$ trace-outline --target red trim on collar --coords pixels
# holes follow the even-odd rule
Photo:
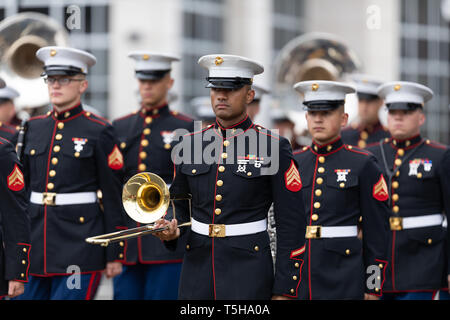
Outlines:
[[[71,107],[68,109],[66,109],[60,112],[56,111],[55,107],[53,105],[53,108],[51,112],[52,117],[54,117],[54,113],[56,113],[58,115],[64,114],[65,112],[69,112],[74,109],[80,106],[81,105],[81,101],[80,100],[77,104],[72,107]],[[56,118],[55,120],[57,120]]]
[[[231,126],[225,128],[218,122],[217,117],[215,121],[217,124],[222,130],[231,129],[234,127],[235,127],[246,121],[248,118],[248,114],[246,114],[246,117],[241,121]],[[253,126],[253,123],[252,124]]]

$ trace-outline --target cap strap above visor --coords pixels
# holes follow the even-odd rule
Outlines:
[[[252,80],[251,78],[247,78],[235,77],[231,78],[215,77],[207,77],[206,80],[210,83],[205,87],[210,88],[215,88],[234,89],[238,89],[244,86],[245,85],[251,85],[253,81]]]
[[[310,111],[318,110],[316,111],[325,110],[329,110],[338,108],[340,105],[344,105],[345,104],[345,100],[317,100],[313,101],[306,101],[302,103],[306,106],[306,110],[312,110]]]
[[[361,92],[357,93],[357,95],[359,100],[373,101],[379,99],[379,96],[374,94],[364,93]]]
[[[140,75],[152,77],[159,78],[161,78],[169,72],[171,71],[171,69],[167,69],[165,70],[137,70],[135,71],[136,75]]]
[[[398,102],[394,102],[396,103],[390,103],[386,104],[387,108],[390,110],[414,110],[424,107],[420,104],[416,103]]]
[[[65,74],[70,75],[78,74],[80,73],[85,74],[85,72],[83,72],[81,68],[73,66],[67,65],[51,65],[47,66],[44,66],[44,71],[41,75],[41,76],[50,75],[54,72],[61,72]]]

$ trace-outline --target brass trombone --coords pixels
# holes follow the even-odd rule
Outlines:
[[[166,214],[169,204],[172,204],[173,217],[176,218],[175,211],[174,200],[189,200],[189,211],[191,217],[191,200],[192,196],[190,194],[178,195],[171,195],[167,185],[162,178],[153,173],[147,172],[143,172],[135,175],[129,179],[123,187],[122,198],[123,205],[126,212],[130,218],[137,222],[147,224],[139,227],[91,237],[87,238],[86,242],[93,244],[98,244],[105,247],[112,243],[149,234],[154,233],[168,229],[168,227],[155,228],[155,222]],[[178,225],[178,227],[182,227],[191,225],[190,221]]]

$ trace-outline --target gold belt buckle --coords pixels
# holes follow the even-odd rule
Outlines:
[[[306,231],[305,239],[314,239],[321,238],[321,226],[307,226]]]
[[[225,225],[223,224],[210,224],[209,227],[209,237],[225,237]]]
[[[56,193],[46,192],[44,192],[43,195],[43,200],[42,200],[44,205],[48,205],[53,206],[55,205]]]
[[[390,228],[390,229],[394,231],[398,231],[403,230],[403,219],[402,217],[398,217],[394,216],[389,218]]]

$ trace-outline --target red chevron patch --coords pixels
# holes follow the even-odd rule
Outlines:
[[[291,164],[289,168],[285,173],[285,184],[287,189],[293,192],[297,192],[301,190],[302,186],[300,175],[297,169],[293,160],[291,160]]]

